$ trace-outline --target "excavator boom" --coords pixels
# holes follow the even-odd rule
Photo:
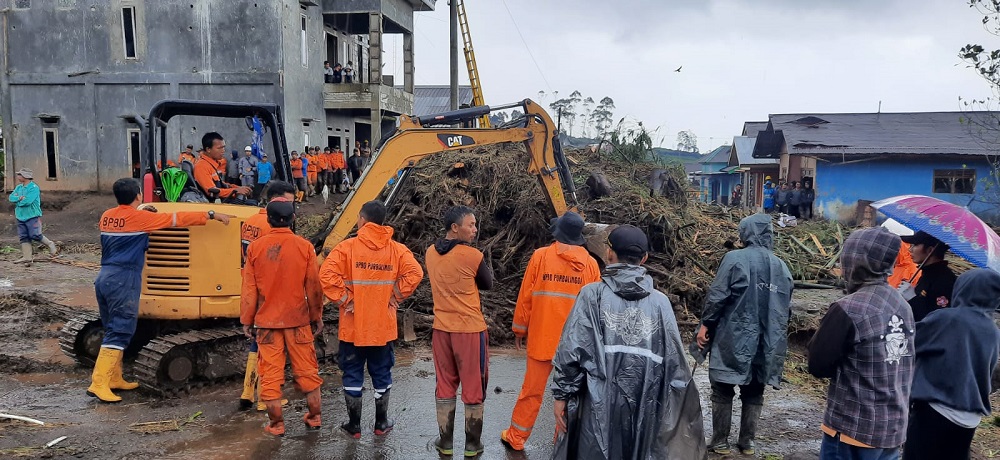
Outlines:
[[[528,173],[536,175],[547,200],[557,216],[569,211],[577,211],[577,198],[574,183],[560,145],[556,128],[550,117],[537,103],[527,99],[518,103],[492,107],[480,106],[434,115],[417,117],[401,116],[399,128],[372,154],[371,163],[359,179],[358,184],[335,212],[323,245],[324,252],[328,251],[348,236],[356,224],[359,211],[364,203],[377,198],[387,184],[392,183],[385,205],[390,205],[402,183],[415,165],[427,156],[442,152],[486,145],[519,142],[525,144],[530,160]],[[472,121],[493,111],[514,108],[520,107],[526,116],[514,125],[491,128],[453,128],[440,126]]]

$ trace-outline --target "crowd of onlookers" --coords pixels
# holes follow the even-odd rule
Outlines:
[[[795,218],[807,220],[813,218],[813,205],[816,194],[811,181],[783,181],[778,184],[773,183],[770,176],[766,176],[762,191],[762,207],[765,213],[773,213],[786,214]],[[743,184],[736,184],[731,195],[730,204],[734,206],[743,206]]]
[[[352,62],[348,61],[346,66],[341,65],[341,63],[336,63],[333,65],[328,61],[324,61],[324,82],[337,84],[342,83],[353,83],[355,76]]]
[[[167,166],[182,166],[186,164],[199,188],[206,190],[216,188],[225,191],[240,189],[236,194],[240,200],[252,204],[261,199],[264,188],[271,181],[278,178],[276,167],[267,153],[261,152],[259,158],[251,146],[246,146],[241,156],[237,150],[231,150],[228,158],[222,153],[218,159],[212,158],[204,147],[194,153],[193,145],[189,145],[179,155],[178,163],[169,160]],[[305,146],[301,152],[292,150],[289,160],[291,176],[290,181],[296,188],[295,201],[307,201],[309,197],[322,193],[325,186],[329,188],[328,193],[346,193],[358,180],[369,163],[371,152],[368,140],[357,141],[349,155],[338,146],[322,148],[318,146]],[[212,164],[209,173],[199,180],[196,165],[203,160]],[[218,175],[210,178],[212,170]],[[218,198],[231,198],[222,195]]]

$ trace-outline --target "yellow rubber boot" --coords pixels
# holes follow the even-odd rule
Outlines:
[[[92,382],[87,391],[87,395],[98,398],[100,401],[111,403],[121,401],[121,398],[113,393],[109,386],[109,382],[114,371],[115,363],[120,359],[122,351],[104,347],[101,347],[95,365],[92,375]]]
[[[254,402],[258,400],[257,395],[257,381],[258,377],[257,372],[258,352],[249,352],[246,365],[245,376],[243,387],[243,392],[240,397],[239,410],[248,410],[253,407]]]
[[[131,382],[124,380],[122,373],[122,368],[123,354],[119,352],[109,384],[109,388],[113,390],[133,390],[139,387],[139,382]]]

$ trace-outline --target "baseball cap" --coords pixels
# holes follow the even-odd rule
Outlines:
[[[33,180],[33,173],[31,169],[27,168],[22,168],[16,172],[16,175],[19,175],[26,179]]]
[[[912,235],[900,237],[902,241],[913,245],[919,244],[927,246],[932,246],[939,245],[946,248],[949,247],[931,235],[923,231],[917,231]]]
[[[294,203],[282,197],[277,197],[268,203],[266,210],[267,216],[269,221],[273,221],[281,223],[289,223],[292,219],[295,212],[295,207]]]
[[[640,229],[631,225],[621,225],[611,232],[608,238],[609,245],[616,254],[623,255],[628,255],[636,257],[643,257],[649,250],[648,238],[645,233]]]

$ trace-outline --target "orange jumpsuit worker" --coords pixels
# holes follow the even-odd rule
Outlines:
[[[111,390],[132,390],[138,387],[138,383],[125,381],[122,377],[122,353],[128,346],[136,330],[142,281],[142,273],[149,241],[149,232],[166,228],[205,225],[208,220],[218,220],[228,225],[229,216],[212,212],[194,212],[157,213],[155,208],[147,207],[142,212],[136,208],[141,204],[141,189],[137,179],[125,178],[116,181],[113,185],[113,190],[118,206],[104,212],[99,222],[101,234],[101,269],[94,283],[100,316],[105,332],[87,393],[103,402],[117,402],[122,399]]]
[[[259,376],[257,372],[258,356],[258,347],[256,341],[251,339],[246,367],[243,391],[240,398],[239,410],[249,410],[257,401],[257,411],[266,410],[266,406],[258,398],[259,384]],[[242,247],[241,260],[241,266],[245,265],[246,255],[249,244],[270,232],[273,228],[268,224],[266,209],[262,208],[259,213],[248,218],[241,225],[241,243]],[[295,188],[289,183],[282,181],[274,181],[269,184],[266,197],[266,201],[280,200],[293,201]]]
[[[514,314],[512,329],[516,336],[515,343],[519,351],[523,337],[527,336],[527,362],[523,385],[512,415],[510,428],[501,432],[501,442],[510,449],[522,451],[530,434],[539,411],[552,367],[551,361],[557,347],[566,320],[582,287],[600,280],[600,270],[596,262],[583,246],[586,242],[582,235],[584,220],[575,212],[566,212],[563,216],[553,220],[551,230],[556,242],[549,246],[536,250],[530,260],[520,290]]]
[[[309,197],[315,195],[317,191],[317,183],[319,170],[315,155],[308,154],[310,155],[305,155],[308,161],[306,168],[307,170],[307,178],[309,189],[308,193]]]
[[[297,152],[293,151],[291,154],[290,166],[292,170],[292,180],[297,190],[295,194],[294,200],[298,202],[303,201],[307,189],[303,172],[303,161]]]
[[[225,171],[224,157],[226,148],[226,144],[222,136],[215,132],[209,132],[204,135],[202,139],[204,150],[194,167],[193,176],[199,188],[208,196],[210,189],[218,189],[218,195],[223,201],[243,204],[237,195],[250,196],[252,189],[248,187],[226,183],[219,176],[219,170]]]
[[[193,145],[186,145],[186,149],[180,152],[178,164],[179,164],[185,161],[189,162],[192,166],[196,163],[196,158],[193,152]]]
[[[909,282],[915,286],[920,278],[921,273],[917,265],[913,260],[912,256],[909,250],[910,244],[902,241],[892,274],[888,278],[888,282],[893,288],[898,288],[903,281]]]
[[[317,167],[318,172],[316,193],[322,193],[324,186],[328,186],[333,187],[334,184],[328,183],[329,163],[328,155],[320,154],[316,149],[313,153]],[[334,190],[330,190],[331,194]]]
[[[338,147],[330,151],[331,169],[333,173],[333,180],[337,193],[343,193],[346,191],[343,186],[343,183],[346,172],[346,160],[343,151]]]
[[[381,435],[388,433],[395,424],[388,419],[389,394],[392,383],[391,370],[395,360],[393,343],[397,338],[397,309],[399,304],[413,293],[423,278],[423,270],[407,246],[392,240],[393,228],[383,225],[386,215],[386,207],[379,201],[370,201],[362,206],[357,220],[358,230],[357,237],[344,240],[333,249],[322,265],[320,277],[324,293],[339,310],[339,365],[342,371],[345,398],[349,420],[340,427],[354,438],[360,438],[360,423],[362,407],[362,389],[366,364],[374,387],[375,409],[374,434]]]
[[[483,453],[481,438],[484,411],[483,404],[488,378],[488,336],[479,293],[479,289],[492,289],[493,274],[482,252],[470,246],[477,233],[476,218],[471,208],[456,205],[445,212],[444,221],[447,232],[445,238],[438,240],[426,250],[425,261],[432,292],[434,317],[432,340],[432,349],[436,378],[436,408],[439,436],[434,444],[440,454],[450,456],[453,452],[454,419],[457,388],[461,385],[462,400],[465,405],[465,457],[471,457]]]
[[[318,365],[313,342],[313,333],[320,334],[323,328],[322,315],[323,302],[316,257],[312,244],[293,233],[290,228],[294,220],[295,204],[287,201],[273,201],[267,205],[268,224],[272,227],[271,232],[250,244],[244,268],[241,301],[241,320],[246,337],[253,337],[252,328],[256,328],[256,339],[259,347],[258,362],[260,381],[260,397],[265,403],[269,420],[264,431],[281,437],[285,431],[281,403],[286,351],[289,356],[296,386],[305,394],[308,410],[303,419],[308,429],[318,429],[321,425],[321,406],[320,387],[323,382],[318,373]]]

